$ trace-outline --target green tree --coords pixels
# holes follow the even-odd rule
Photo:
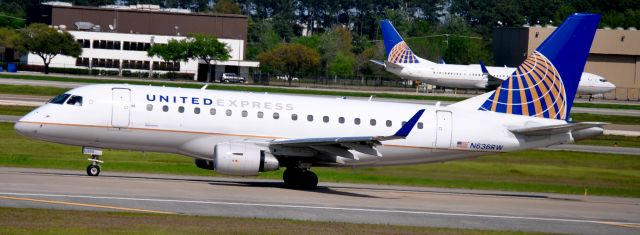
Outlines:
[[[220,42],[217,38],[209,35],[199,34],[194,34],[188,42],[188,57],[196,59],[201,59],[207,63],[207,82],[211,82],[211,61],[227,61],[230,57],[230,50],[228,46],[224,43]]]
[[[82,47],[77,43],[72,35],[65,31],[59,31],[49,27],[48,25],[36,23],[37,24],[31,24],[30,26],[19,31],[19,38],[16,42],[16,50],[23,52],[30,52],[37,55],[43,59],[44,65],[44,73],[48,75],[49,69],[49,65],[52,59],[59,54],[74,57],[78,57],[82,52]]]
[[[18,41],[19,37],[18,33],[15,30],[7,28],[0,28],[0,45],[4,47],[12,48],[15,47],[15,43]]]
[[[352,54],[347,54],[339,52],[331,62],[329,65],[328,70],[330,74],[335,76],[342,77],[349,77],[354,75],[354,71],[355,59]]]
[[[176,64],[182,61],[187,61],[189,57],[188,50],[189,46],[185,40],[180,40],[170,39],[167,44],[157,43],[152,45],[147,51],[148,56],[151,57],[157,56],[167,63],[170,62]],[[175,66],[171,66],[172,68],[173,77],[175,78]]]
[[[257,55],[263,52],[271,50],[281,42],[281,39],[279,35],[273,28],[272,24],[268,21],[261,21],[257,22],[250,19],[249,22],[248,39],[247,58],[251,60],[252,59],[256,59]]]
[[[232,14],[241,14],[241,10],[238,4],[237,4],[231,0],[217,0],[215,4],[214,11],[215,13]]]
[[[270,51],[262,53],[258,56],[258,60],[260,61],[263,71],[270,72],[280,72],[286,74],[288,78],[289,86],[291,86],[292,78],[298,76],[306,74],[316,69],[320,63],[320,55],[316,50],[299,44],[290,44],[282,43]]]

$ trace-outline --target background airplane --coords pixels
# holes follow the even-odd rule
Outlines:
[[[404,79],[411,80],[417,80],[434,85],[453,88],[461,88],[482,89],[493,86],[497,86],[514,73],[517,68],[507,67],[486,67],[486,70],[482,69],[480,65],[468,65],[446,64],[442,58],[439,63],[435,63],[417,56],[412,51],[406,42],[405,42],[389,20],[381,20],[381,27],[387,58],[384,62],[372,60],[372,62],[384,66],[387,71],[397,75]],[[594,74],[582,72],[580,82],[578,88],[578,94],[583,95],[597,95],[611,91],[615,89],[615,85],[609,82],[602,77]]]
[[[195,158],[196,166],[229,175],[249,176],[286,167],[283,176],[286,185],[302,188],[315,188],[319,180],[310,167],[352,167],[414,164],[454,160],[561,144],[602,134],[604,123],[568,123],[570,112],[579,81],[600,17],[595,14],[574,14],[565,20],[518,69],[494,91],[447,106],[368,101],[314,97],[117,84],[91,85],[73,89],[54,98],[49,102],[26,115],[15,124],[15,130],[25,136],[47,141],[83,147],[83,153],[91,155],[91,163],[87,168],[87,175],[96,176],[100,173],[102,149],[106,148],[175,153]]]

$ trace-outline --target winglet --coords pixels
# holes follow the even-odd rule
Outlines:
[[[445,60],[441,57],[440,58],[439,63],[442,64],[446,64]]]
[[[421,109],[415,114],[414,114],[412,118],[396,132],[393,136],[395,137],[406,138],[412,130],[417,123],[420,118],[423,114],[425,110],[426,109]]]
[[[489,73],[487,69],[482,60],[479,61],[482,73],[486,75],[489,75]]]

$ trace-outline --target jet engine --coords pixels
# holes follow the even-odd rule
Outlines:
[[[220,143],[215,146],[214,153],[213,166],[216,172],[227,175],[242,176],[253,176],[257,175],[261,172],[272,171],[279,169],[279,161],[269,152],[252,143],[236,142],[229,142],[227,143]]]

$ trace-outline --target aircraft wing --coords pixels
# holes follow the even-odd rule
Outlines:
[[[269,143],[269,148],[278,150],[283,149],[288,152],[287,156],[291,156],[291,153],[299,153],[303,156],[310,152],[322,152],[326,154],[358,160],[358,157],[353,155],[350,150],[373,156],[382,157],[382,154],[377,151],[376,146],[382,145],[381,141],[400,139],[406,138],[414,127],[425,110],[421,109],[394,134],[386,136],[364,136],[342,137],[303,138],[298,139],[274,140]],[[293,151],[287,151],[287,148],[289,148]],[[279,151],[275,151],[276,156]]]
[[[555,125],[532,127],[519,128],[515,129],[510,129],[511,133],[518,134],[529,136],[536,136],[557,134],[586,129],[594,127],[601,127],[609,123],[597,122],[581,122],[579,123],[570,123]]]
[[[490,74],[488,70],[484,64],[483,61],[480,61],[480,67],[484,77],[485,75],[488,79],[488,85],[492,85],[496,86],[501,84],[505,81],[504,80]]]

